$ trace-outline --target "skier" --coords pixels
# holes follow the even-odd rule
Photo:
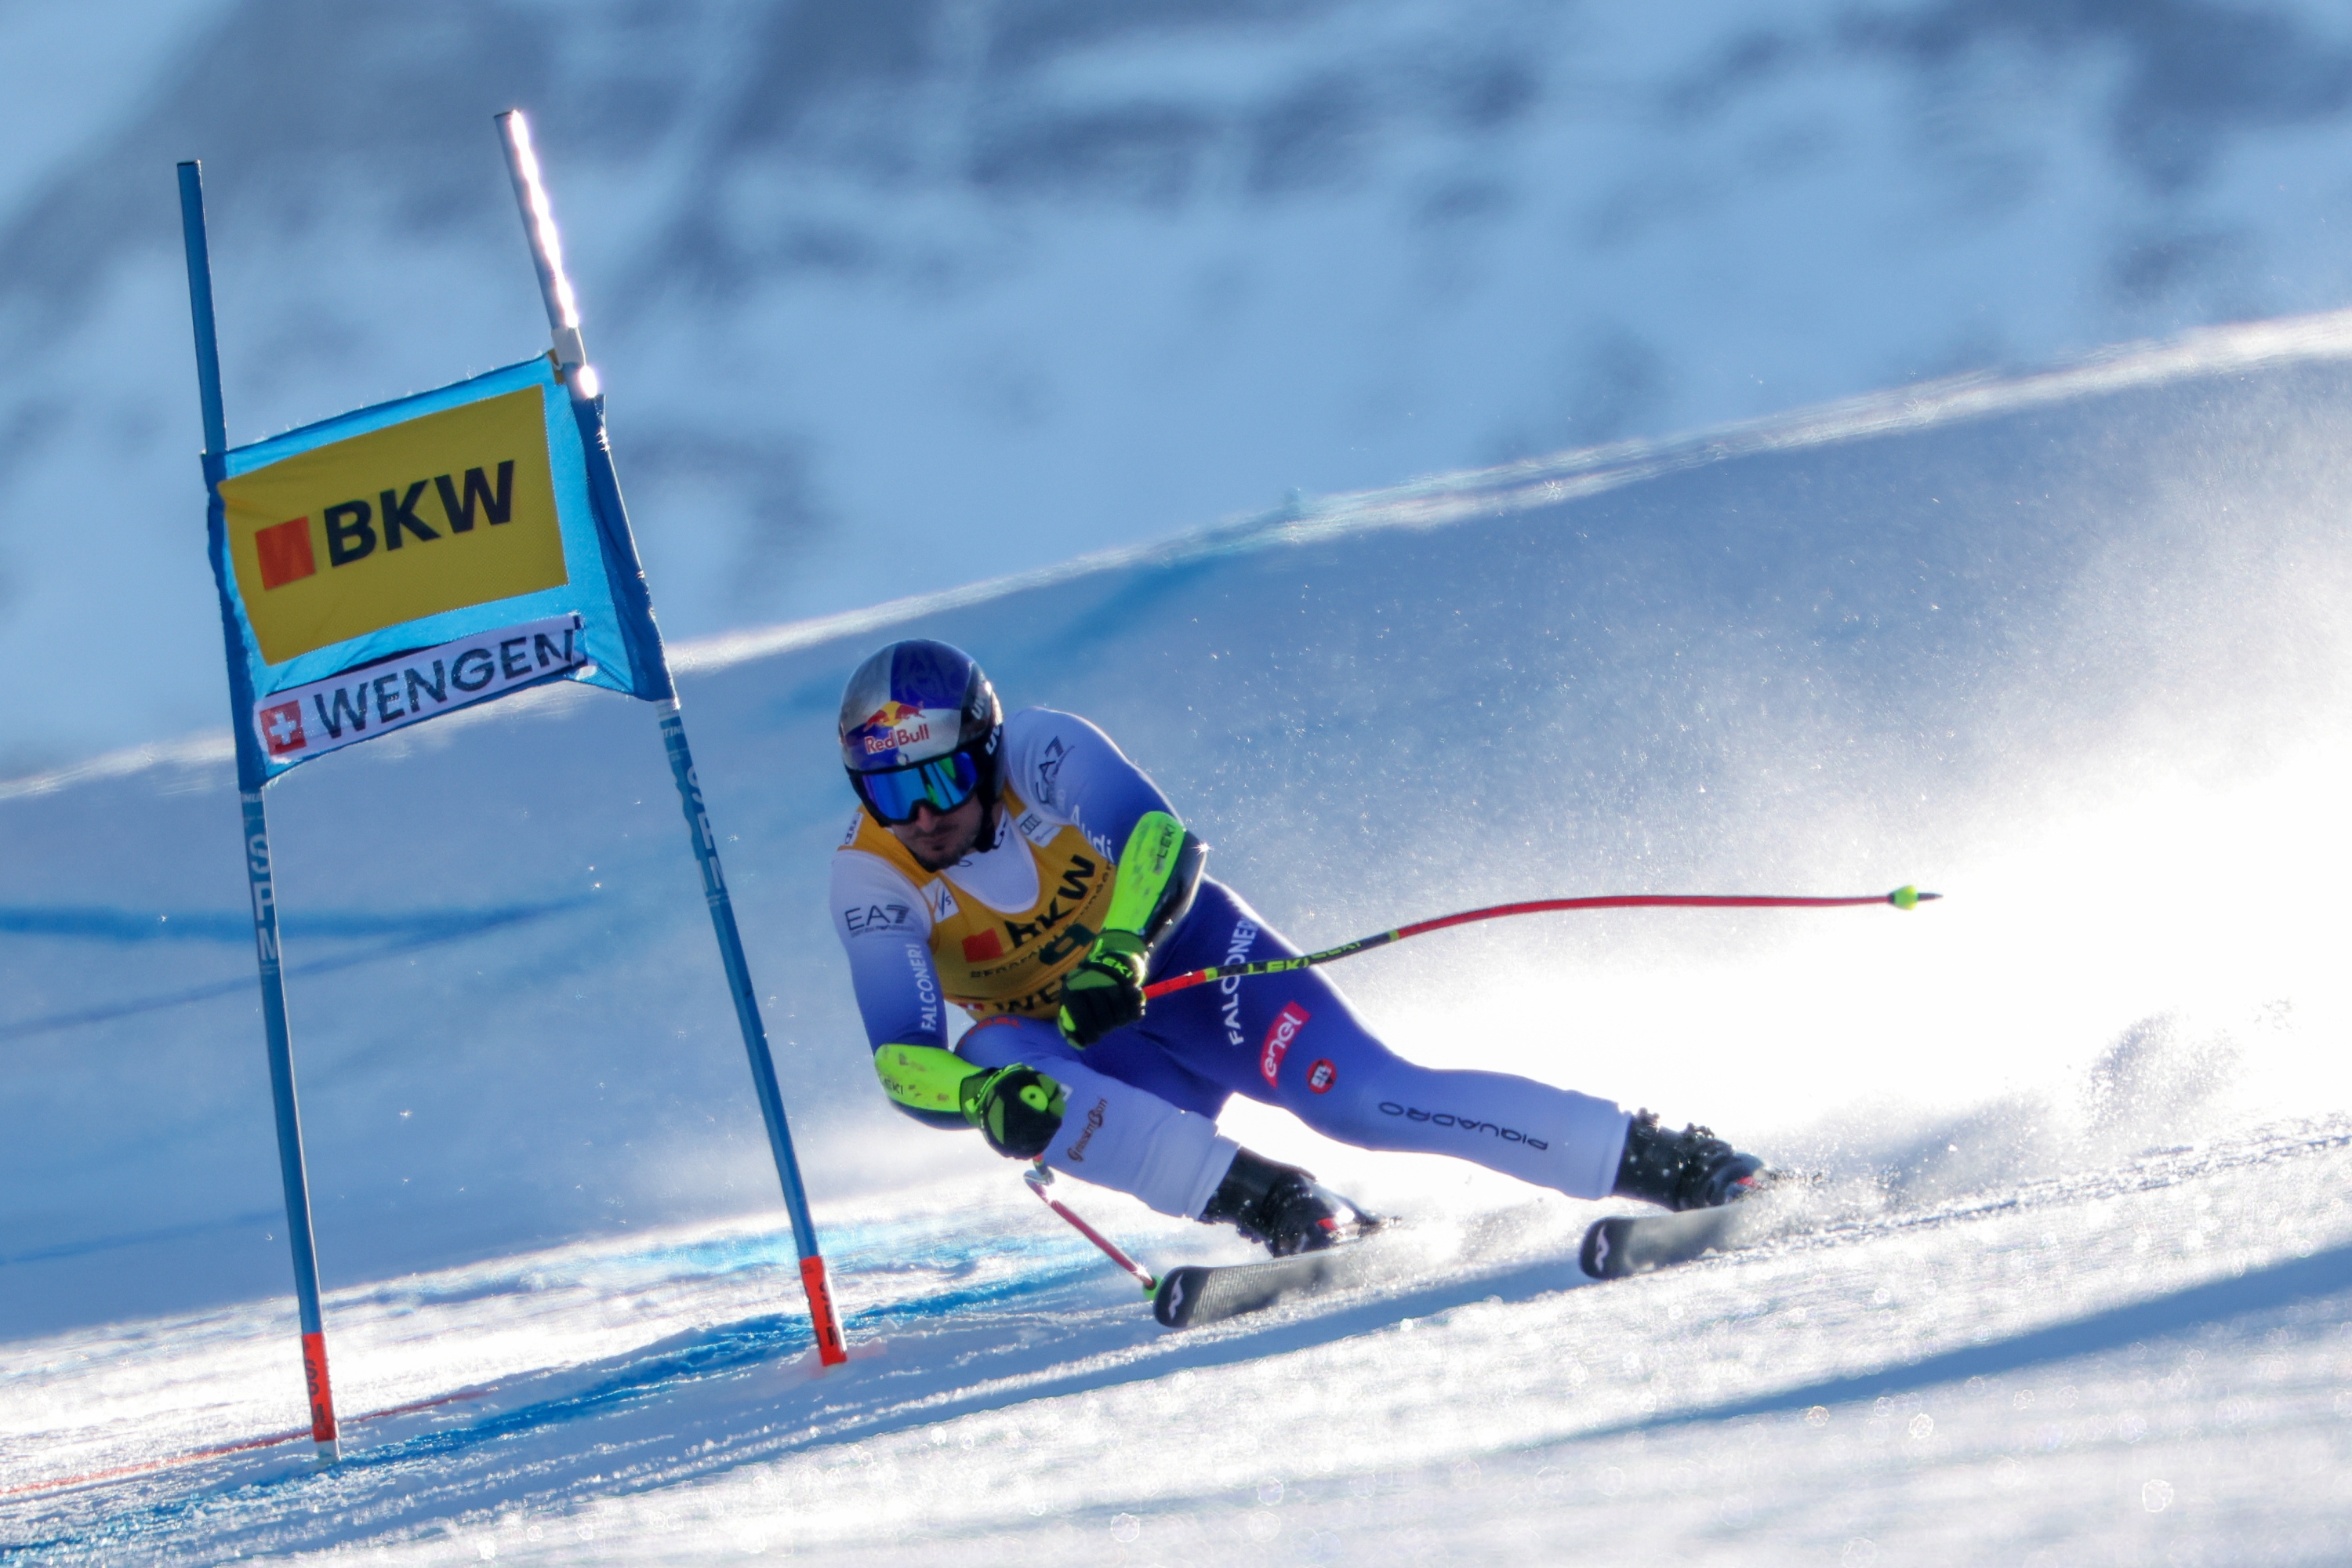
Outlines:
[[[942,642],[910,639],[887,646],[859,665],[845,692],[837,734],[860,806],[833,861],[833,909],[883,1089],[899,1109],[934,1126],[976,1126],[997,1152],[1130,1194],[1159,1212],[1230,1225],[1282,1257],[1348,1237],[1361,1216],[1303,1170],[1264,1158],[1218,1133],[1214,1118],[1233,1093],[1286,1109],[1325,1135],[1363,1148],[1451,1154],[1579,1198],[1628,1196],[1677,1210],[1720,1205],[1755,1190],[1762,1165],[1696,1126],[1674,1133],[1609,1101],[1502,1073],[1424,1068],[1390,1052],[1317,969],[1220,981],[1145,1002],[1146,977],[1297,953],[1233,891],[1202,873],[1205,850],[1150,778],[1083,718],[1038,708],[1003,717],[993,688],[969,655]],[[950,1047],[947,1003],[977,1021]]]

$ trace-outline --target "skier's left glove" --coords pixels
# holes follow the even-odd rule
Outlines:
[[[1139,1020],[1145,1010],[1144,983],[1151,944],[1186,915],[1201,878],[1206,848],[1172,815],[1156,808],[1139,816],[1118,859],[1113,894],[1103,926],[1087,956],[1066,978],[1057,1021],[1064,1036],[1079,1047],[1089,1046],[1115,1029]]]
[[[990,1072],[975,1072],[963,1082],[961,1105],[965,1119],[981,1131],[992,1150],[1010,1158],[1031,1160],[1042,1155],[1061,1125],[1067,1094],[1061,1083],[1035,1069],[1017,1064]]]
[[[1087,959],[1071,973],[1065,984],[1057,1023],[1062,1032],[1076,1047],[1086,1047],[1117,1028],[1141,1019],[1146,1006],[1143,990],[1147,942],[1133,931],[1109,930],[1097,939]]]

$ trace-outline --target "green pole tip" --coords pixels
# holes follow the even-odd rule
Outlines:
[[[1887,901],[1896,908],[1908,910],[1915,908],[1921,896],[1913,885],[1906,885],[1887,895]]]

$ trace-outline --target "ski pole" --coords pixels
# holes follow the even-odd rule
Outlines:
[[[1628,908],[1695,908],[1736,909],[1853,907],[1884,904],[1906,910],[1942,896],[1906,885],[1885,895],[1819,898],[1763,896],[1674,895],[1613,895],[1531,901],[1487,907],[1433,919],[1353,941],[1321,952],[1293,957],[1219,965],[1184,973],[1146,985],[1144,996],[1152,998],[1222,979],[1284,973],[1326,963],[1411,937],[1451,927],[1504,917],[1556,911]]]
[[[1047,1193],[1046,1186],[1052,1182],[1052,1173],[1041,1165],[1034,1165],[1023,1174],[1029,1188],[1051,1209],[1067,1222],[1123,1269],[1139,1280],[1147,1295],[1157,1292],[1158,1279],[1072,1210]]]

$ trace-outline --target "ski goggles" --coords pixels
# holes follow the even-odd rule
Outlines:
[[[969,751],[960,750],[941,758],[893,769],[872,772],[852,772],[849,776],[857,795],[877,819],[885,825],[899,825],[914,821],[918,806],[927,804],[941,815],[957,808],[974,795],[980,781],[980,765]]]

